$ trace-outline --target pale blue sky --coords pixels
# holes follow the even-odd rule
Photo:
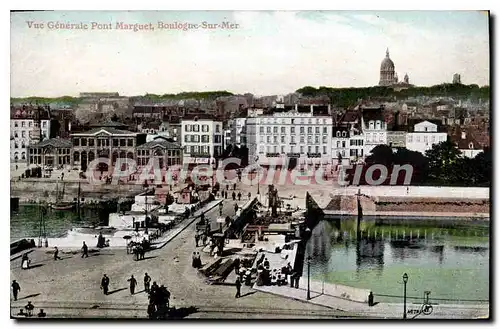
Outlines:
[[[426,86],[451,81],[453,73],[461,73],[463,83],[489,84],[489,52],[488,15],[480,12],[429,12],[425,11],[385,12],[361,11],[255,12],[207,11],[189,12],[62,11],[56,12],[11,13],[11,93],[13,97],[77,95],[84,91],[116,91],[126,95],[177,93],[185,91],[226,90],[238,93],[250,92],[258,95],[288,93],[306,85],[317,86],[350,87],[372,86],[378,84],[380,63],[388,46],[400,79],[408,72],[411,83]],[[51,21],[74,23],[111,23],[114,29],[116,22],[135,23],[152,23],[156,31],[49,30],[46,24]],[[186,31],[160,30],[156,27],[158,22],[219,23],[226,21],[239,24],[241,28],[233,30],[210,30],[202,29]],[[28,28],[27,21],[45,22],[45,29]]]

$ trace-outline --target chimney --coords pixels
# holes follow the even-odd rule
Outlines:
[[[295,112],[298,112],[298,105],[296,102],[295,106],[295,110],[294,108]]]
[[[310,113],[312,114],[315,112],[313,110],[314,106],[312,103],[310,106]]]
[[[462,139],[466,139],[466,132],[464,131],[462,131],[461,136]]]

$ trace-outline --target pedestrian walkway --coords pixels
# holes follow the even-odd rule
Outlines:
[[[337,310],[369,317],[386,318],[403,318],[404,303],[377,303],[371,307],[366,303],[356,302],[333,296],[334,285],[315,281],[310,281],[310,300],[307,300],[307,282],[307,278],[303,278],[299,289],[288,286],[258,286],[254,285],[253,289],[263,292],[281,296],[322,306]],[[429,319],[475,319],[487,317],[489,314],[489,305],[465,305],[445,304],[433,305],[433,312],[429,315],[425,315],[421,314],[416,316],[422,305],[413,303],[407,305],[407,311],[410,311],[406,318],[411,318],[416,317],[418,319],[422,318]]]
[[[218,205],[224,200],[220,199],[216,200],[210,202],[206,205],[200,209],[196,210],[193,215],[183,221],[177,226],[171,230],[165,235],[154,242],[152,246],[156,249],[159,249],[163,247],[174,238],[190,225],[199,217],[203,214],[211,210]]]

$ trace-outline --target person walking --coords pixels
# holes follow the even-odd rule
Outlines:
[[[101,289],[102,289],[104,294],[107,295],[108,295],[109,283],[110,283],[109,276],[108,278],[106,274],[104,274],[102,279],[101,282]]]
[[[237,278],[236,281],[236,293],[235,298],[240,298],[241,296],[240,289],[241,291],[241,282],[239,278]]]
[[[237,197],[238,197],[238,201],[241,201],[241,195],[242,197],[241,192],[238,192]]]
[[[137,282],[133,275],[131,275],[131,278],[126,281],[129,281],[130,283],[130,291],[131,295],[134,295],[135,291],[135,288],[137,284]]]
[[[62,259],[58,256],[59,252],[58,248],[56,247],[55,246],[54,255],[54,260],[60,260]]]
[[[248,198],[250,201],[251,197],[251,192],[248,192]]]
[[[85,242],[84,240],[83,245],[81,249],[82,250],[82,254],[81,258],[85,258],[83,257],[87,258],[88,256],[88,247]]]
[[[18,293],[21,289],[20,286],[16,280],[13,280],[12,284],[12,288],[13,292],[14,300],[17,301]]]
[[[236,194],[233,190],[232,194],[232,198],[234,202],[236,199]]]
[[[149,273],[145,273],[144,280],[144,289],[146,293],[149,293],[150,291],[150,287],[151,277],[147,274]]]

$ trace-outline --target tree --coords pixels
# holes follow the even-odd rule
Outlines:
[[[453,172],[456,168],[456,163],[461,156],[460,152],[456,145],[449,139],[446,141],[433,145],[431,149],[426,151],[425,155],[428,160],[429,178],[430,182],[444,185],[448,185],[454,181]]]
[[[368,165],[379,164],[385,165],[387,167],[391,167],[394,162],[394,157],[393,153],[392,148],[387,145],[376,145],[371,151],[369,156],[365,159],[365,163]]]
[[[492,171],[492,167],[491,156],[492,158],[491,149],[487,147],[473,159],[473,167],[472,169],[474,173],[475,183],[480,186],[491,186]]]
[[[413,169],[413,173],[411,183],[414,184],[420,184],[424,183],[427,179],[428,171],[428,160],[421,152],[411,151],[405,148],[398,148],[397,152],[394,155],[394,164],[397,165],[403,166],[407,164],[411,165]]]

